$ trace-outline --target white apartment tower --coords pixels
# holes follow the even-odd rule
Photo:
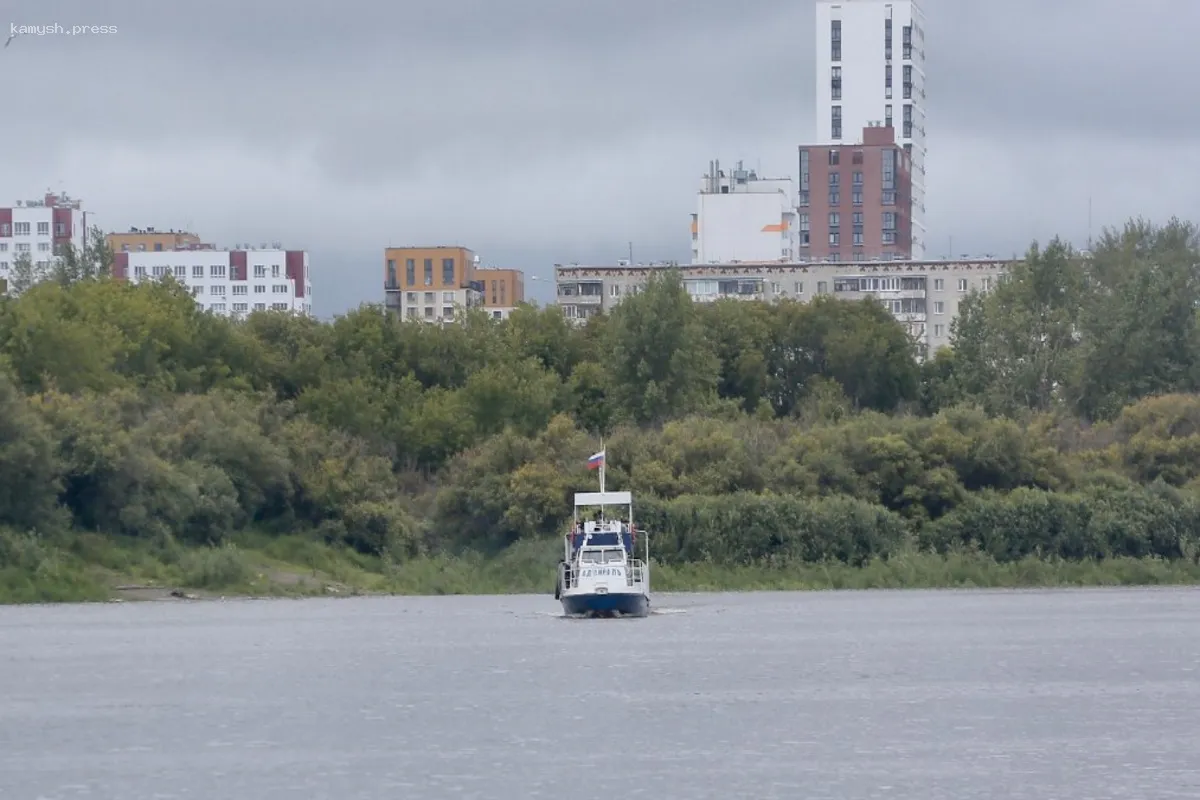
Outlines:
[[[926,141],[925,134],[925,21],[922,13],[914,0],[816,0],[816,111],[818,144],[857,144],[864,128],[881,122],[894,128],[896,141],[910,152],[912,167],[912,259],[922,259],[926,250],[924,195]]]
[[[791,261],[795,259],[795,200],[792,180],[788,178],[763,178],[753,169],[747,170],[740,160],[731,171],[722,169],[719,161],[712,161],[698,193],[697,212],[691,216],[692,264],[743,262]]]

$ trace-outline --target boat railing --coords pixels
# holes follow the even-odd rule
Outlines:
[[[643,583],[645,578],[645,563],[639,559],[629,559],[626,572],[627,578],[627,585],[632,586]]]

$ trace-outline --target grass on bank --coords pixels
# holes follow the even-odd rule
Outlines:
[[[185,547],[173,542],[150,543],[91,534],[75,534],[63,542],[0,530],[0,603],[103,601],[138,591],[165,594],[176,589],[204,596],[292,597],[367,594],[419,595],[552,593],[559,551],[554,541],[521,542],[495,558],[435,556],[398,563],[331,546],[299,535],[276,537],[245,533],[221,548]],[[1061,587],[1200,584],[1200,566],[1192,561],[1130,558],[1075,562],[1031,558],[1001,564],[984,555],[965,551],[944,556],[910,552],[858,568],[839,564],[807,564],[785,567],[752,566],[726,567],[713,564],[653,565],[651,581],[654,592],[786,590]]]

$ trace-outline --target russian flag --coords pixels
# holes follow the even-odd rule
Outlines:
[[[589,470],[597,469],[604,466],[606,453],[603,450],[589,457],[587,464]]]

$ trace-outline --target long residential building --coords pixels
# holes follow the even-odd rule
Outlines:
[[[778,263],[698,265],[678,267],[685,287],[695,302],[709,302],[727,298],[773,302],[788,299],[808,301],[817,296],[829,294],[841,299],[854,300],[872,297],[883,303],[923,348],[923,354],[931,354],[950,343],[950,324],[957,316],[960,301],[973,291],[988,292],[1012,268],[1012,260],[982,258],[974,259],[873,262]],[[577,322],[612,309],[626,297],[641,290],[652,273],[671,268],[663,265],[619,264],[615,266],[555,265],[557,300],[565,317]]]
[[[80,200],[68,196],[65,192],[60,194],[47,191],[41,199],[18,201],[12,206],[0,208],[0,295],[7,293],[13,264],[21,255],[27,255],[39,274],[46,274],[60,247],[68,242],[78,250],[83,248],[86,238],[86,215]]]
[[[257,311],[281,311],[306,315],[312,315],[312,290],[308,254],[302,250],[286,250],[279,247],[257,248],[245,245],[229,249],[219,249],[210,244],[193,243],[179,245],[171,250],[119,251],[114,253],[113,277],[134,282],[164,279],[169,276],[186,286],[201,307],[219,315],[239,317]]]

